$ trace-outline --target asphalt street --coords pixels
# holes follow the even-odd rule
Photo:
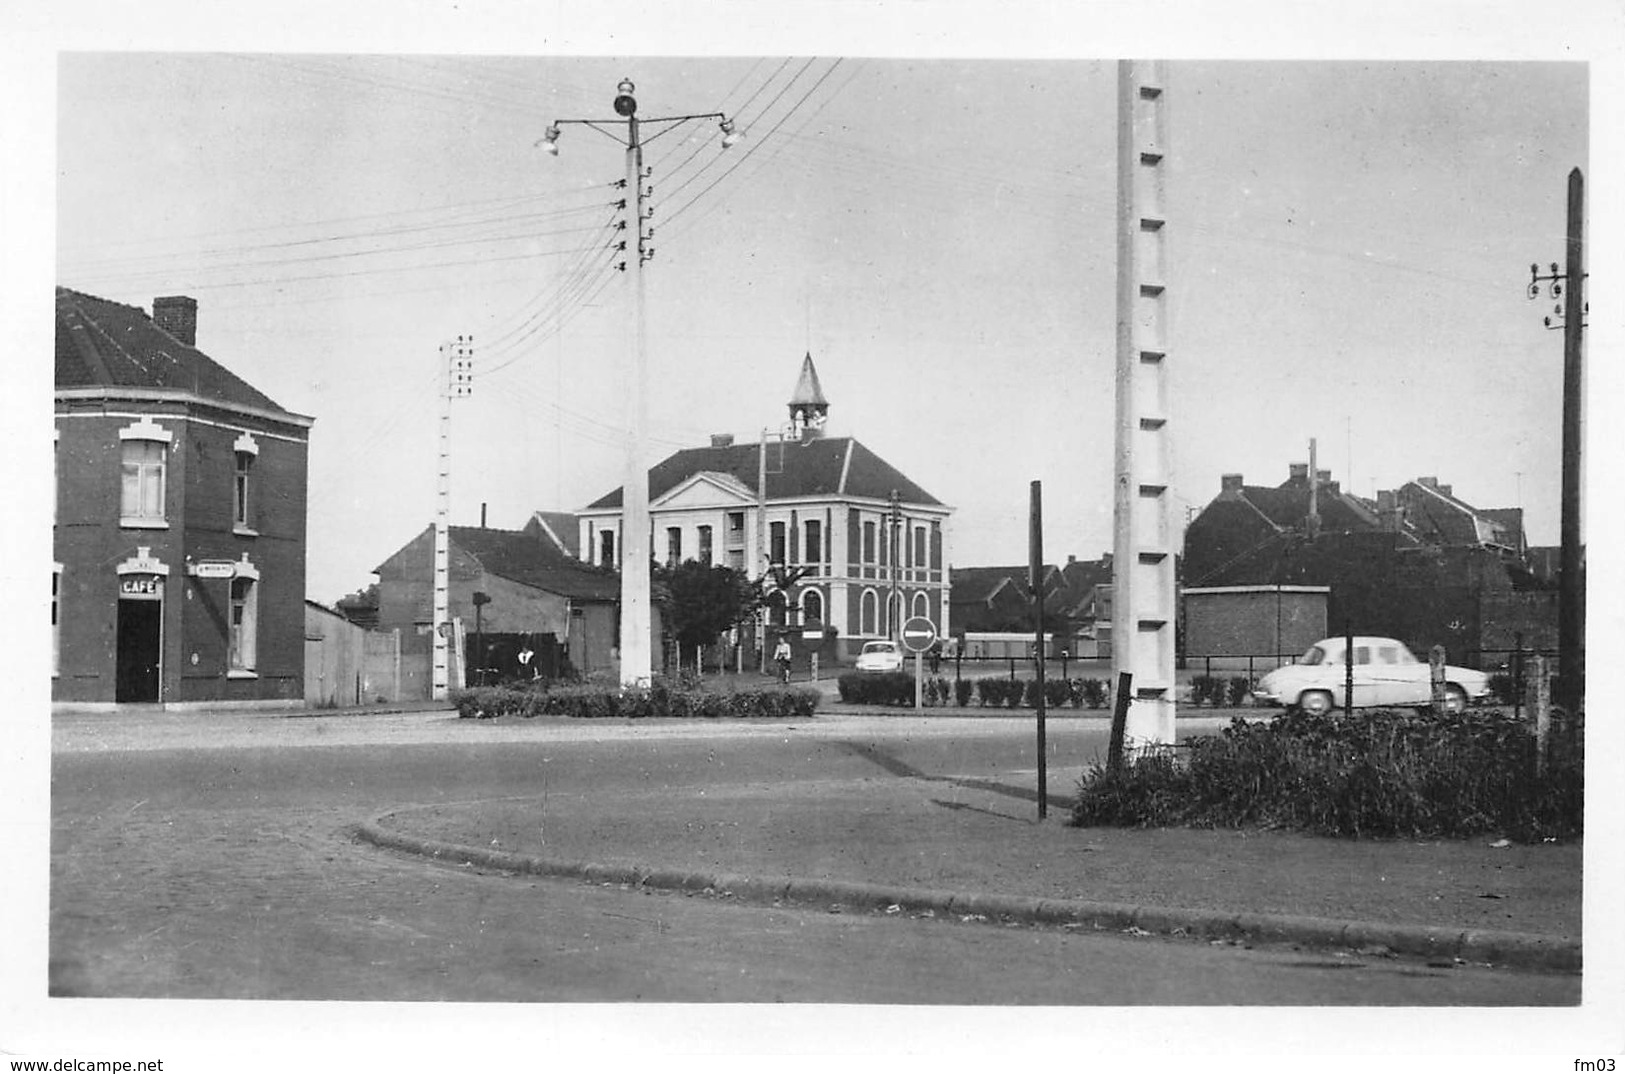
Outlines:
[[[386,812],[416,806],[534,796],[544,767],[549,793],[580,799],[747,783],[857,778],[874,771],[873,760],[840,743],[909,731],[909,765],[1008,782],[1032,767],[1030,721],[938,721],[929,735],[910,722],[821,717],[811,725],[483,725],[434,714],[294,720],[244,716],[154,715],[147,728],[94,716],[57,718],[52,769],[50,984],[53,995],[197,998],[995,1004],[1545,1005],[1576,1002],[1576,977],[1340,959],[1326,955],[888,915],[729,904],[726,900],[495,874],[387,853],[355,842],[350,827]],[[1055,722],[1049,736],[1058,754],[1080,765],[1102,745],[1098,722]]]

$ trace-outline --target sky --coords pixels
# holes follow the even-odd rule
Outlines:
[[[475,337],[475,384],[453,417],[453,522],[520,526],[534,509],[576,509],[620,484],[628,288],[593,258],[623,164],[614,140],[566,125],[556,159],[535,146],[553,119],[609,117],[617,81],[632,78],[645,116],[727,111],[746,138],[723,152],[710,122],[694,122],[649,143],[656,256],[647,273],[652,445],[657,456],[728,431],[747,441],[781,422],[803,353],[812,352],[831,404],[830,434],[855,436],[955,509],[950,559],[962,566],[1025,560],[1028,482],[1043,480],[1048,558],[1097,557],[1111,547],[1115,60],[1128,55],[1169,58],[1170,425],[1178,511],[1208,504],[1226,472],[1273,486],[1316,440],[1319,465],[1361,496],[1431,474],[1478,507],[1524,506],[1533,542],[1557,543],[1562,342],[1524,293],[1530,265],[1563,259],[1566,173],[1586,168],[1599,301],[1587,332],[1588,448],[1592,529],[1612,517],[1611,401],[1621,395],[1617,287],[1622,18],[1613,0],[1543,8],[1519,0],[1318,2],[1159,0],[940,0],[538,4],[531,0],[297,0],[257,5],[18,0],[0,9],[0,309],[12,355],[0,403],[13,443],[17,518],[49,516],[49,371],[50,323],[45,289],[56,283],[149,309],[158,294],[198,298],[200,347],[290,410],[312,416],[308,594],[328,602],[370,583],[372,569],[434,518],[438,347],[461,333]],[[580,1033],[563,1045],[601,1054],[606,1022],[621,1049],[734,1055],[824,1053],[1051,1059],[1062,1048],[1315,1056],[1316,1067],[1426,1069],[1469,1054],[1476,1070],[1526,1069],[1528,1052],[1616,1054],[1620,968],[1594,913],[1587,922],[1587,1009],[1581,1012],[1349,1012],[1193,1011],[937,1012],[715,1011],[542,1019],[421,1004],[360,1019],[354,1006],[98,1003],[96,1020],[38,1000],[48,909],[50,721],[17,719],[0,754],[11,869],[0,871],[0,904],[26,924],[0,978],[0,1019],[59,1045],[151,1043],[180,1056],[229,1047],[242,1069],[275,1069],[289,1047],[316,1070],[325,1057],[462,1060],[491,1043]],[[7,635],[18,713],[48,712],[44,627]],[[11,525],[0,570],[4,591],[42,594],[49,530]],[[1621,865],[1601,780],[1587,863],[1588,888],[1618,891]],[[1599,540],[1587,562],[1594,593],[1618,591],[1617,552]],[[1621,755],[1614,720],[1587,728],[1594,760]],[[1593,598],[1591,644],[1618,636],[1621,614]]]
[[[960,567],[1024,561],[1029,482],[1044,482],[1047,558],[1095,558],[1110,549],[1114,337],[1116,69],[1114,60],[752,55],[679,59],[429,54],[87,52],[60,57],[57,119],[57,283],[148,309],[157,294],[198,299],[198,346],[290,410],[311,416],[308,592],[326,602],[369,584],[372,570],[434,518],[441,342],[474,338],[474,393],[452,405],[451,521],[517,528],[536,510],[576,510],[621,483],[632,274],[612,272],[615,181],[626,173],[612,101],[620,78],[633,79],[644,124],[656,256],[645,270],[651,462],[723,431],[749,441],[781,426],[803,354],[811,352],[831,404],[829,434],[855,436],[954,509],[949,560]],[[1532,543],[1558,543],[1562,336],[1541,326],[1551,303],[1526,299],[1530,261],[1562,260],[1567,172],[1588,165],[1587,69],[1555,61],[1171,61],[1169,65],[1170,398],[1176,525],[1216,496],[1223,472],[1275,486],[1316,440],[1318,466],[1363,497],[1429,474],[1478,507],[1524,507]],[[648,118],[713,111],[733,116],[745,138],[724,151],[714,119],[663,127]],[[553,119],[615,120],[602,130],[566,123],[554,158],[535,145]]]

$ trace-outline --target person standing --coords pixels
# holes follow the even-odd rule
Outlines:
[[[773,653],[774,661],[778,671],[780,681],[786,684],[790,683],[790,677],[792,654],[787,638],[781,636]]]

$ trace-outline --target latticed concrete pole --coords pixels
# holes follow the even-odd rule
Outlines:
[[[459,335],[455,342],[444,342],[440,348],[445,377],[439,428],[437,500],[433,554],[433,635],[431,695],[434,700],[444,700],[454,683],[451,636],[453,631],[449,613],[450,434],[452,400],[470,396],[472,383],[472,338]]]
[[[1167,151],[1166,89],[1161,62],[1122,61],[1118,73],[1117,319],[1112,645],[1114,683],[1131,674],[1132,692],[1124,732],[1128,748],[1175,741],[1175,579],[1168,440],[1165,155]]]

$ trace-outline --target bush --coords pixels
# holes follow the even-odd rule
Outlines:
[[[1253,682],[1246,676],[1233,676],[1228,681],[1228,703],[1233,707],[1240,707],[1245,703],[1252,690]]]
[[[1551,736],[1546,779],[1534,778],[1535,742],[1530,725],[1496,713],[1466,713],[1446,717],[1380,710],[1348,716],[1318,717],[1291,712],[1267,724],[1235,720],[1221,735],[1191,739],[1179,764],[1165,750],[1147,754],[1113,772],[1097,765],[1081,780],[1072,815],[1072,824],[1243,826],[1285,827],[1339,836],[1464,836],[1495,831],[1523,841],[1576,836],[1583,832],[1583,728]]]
[[[1503,672],[1498,672],[1490,675],[1488,684],[1492,697],[1497,701],[1503,704],[1511,704],[1515,702],[1514,693],[1515,688],[1513,676],[1509,673]]]
[[[957,679],[954,684],[955,701],[959,707],[968,707],[976,685],[975,680],[963,679]]]
[[[1091,678],[1080,679],[1080,695],[1083,702],[1088,708],[1097,710],[1106,706],[1109,694],[1105,680]]]
[[[766,689],[729,692],[705,690],[657,679],[648,690],[622,690],[617,686],[598,684],[572,684],[538,688],[513,686],[481,687],[454,692],[452,699],[461,718],[530,717],[552,715],[579,718],[776,718],[805,718],[815,713],[820,695],[813,689]]]
[[[840,675],[837,682],[840,699],[846,703],[909,707],[914,707],[914,680],[911,674],[899,671],[891,672],[850,672]]]

